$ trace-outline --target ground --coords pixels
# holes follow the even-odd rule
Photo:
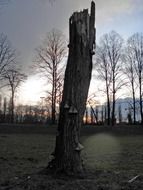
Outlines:
[[[125,126],[113,128],[85,126],[81,132],[81,141],[85,148],[82,155],[84,161],[85,169],[84,175],[76,177],[72,176],[68,177],[60,175],[54,176],[43,172],[51,158],[51,154],[54,148],[56,128],[55,126],[22,126],[0,125],[0,190],[42,190],[46,189],[51,190],[84,190],[88,189],[93,190],[135,190],[135,189],[139,190],[143,189],[143,131],[142,127]],[[130,180],[136,177],[134,180],[130,181]]]

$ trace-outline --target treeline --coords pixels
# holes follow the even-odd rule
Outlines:
[[[103,89],[100,89],[106,97],[106,103],[102,106],[104,107],[101,121],[106,121],[107,125],[114,125],[118,119],[117,116],[117,107],[118,93],[123,89],[126,94],[129,93],[127,96],[132,98],[130,105],[131,110],[129,114],[130,121],[134,124],[138,122],[143,123],[143,106],[142,102],[143,90],[142,92],[143,84],[143,33],[138,33],[134,34],[125,41],[116,31],[112,31],[107,34],[104,34],[100,39],[98,44],[96,44],[96,49],[95,58],[93,61],[93,68],[96,74],[96,79],[101,81],[104,85]],[[47,92],[47,97],[44,97],[43,104],[45,109],[44,113],[48,113],[46,119],[50,119],[52,123],[56,123],[58,118],[60,104],[62,99],[62,93],[64,73],[66,63],[67,47],[66,41],[64,35],[59,30],[53,29],[46,36],[41,45],[37,47],[35,53],[34,66],[33,68],[36,73],[41,73],[47,80],[48,87]],[[4,34],[0,34],[0,88],[7,87],[10,93],[10,99],[6,105],[10,104],[8,113],[6,118],[3,104],[3,118],[2,120],[7,122],[26,121],[26,119],[16,119],[21,114],[17,111],[18,105],[15,105],[16,94],[21,83],[25,81],[26,75],[21,70],[17,57],[17,51],[12,46],[7,37]],[[33,118],[40,117],[38,111],[34,111],[32,107],[32,111],[23,111],[25,116],[21,118]],[[96,121],[98,116],[96,109],[96,103],[92,105],[91,118],[95,118]],[[139,112],[140,118],[138,120],[136,112]],[[42,108],[37,106],[37,110]],[[95,86],[97,85],[95,79]],[[94,91],[96,95],[98,92]],[[40,119],[36,120],[40,122]]]
[[[137,99],[136,106],[136,114],[135,112],[136,118],[136,123],[134,123],[133,116],[133,106],[132,108],[133,100],[130,98],[124,98],[126,99],[121,99],[117,100],[116,105],[115,114],[115,118],[114,125],[117,124],[121,125],[126,124],[132,124],[130,125],[137,124],[141,124],[140,111],[138,101]],[[106,103],[102,105],[90,106],[88,105],[86,108],[86,109],[83,120],[85,124],[102,125],[108,125],[107,107],[107,103]],[[110,122],[112,122],[111,119],[110,117]]]
[[[14,116],[13,121],[14,123],[37,124],[52,124],[52,119],[51,108],[50,104],[47,104],[47,100],[43,98],[42,102],[40,102],[36,105],[25,105],[19,104],[15,106]],[[97,104],[99,105],[92,106],[94,105],[89,104],[86,108],[83,120],[84,124],[105,125],[109,124],[108,123],[107,116],[107,103],[106,103],[102,105]],[[116,102],[115,119],[115,124],[123,124],[127,123],[130,124],[134,124],[133,117],[132,99],[130,98],[126,98],[128,99],[121,99]],[[0,123],[11,123],[11,116],[12,118],[11,111],[11,98],[9,99],[0,95]],[[139,106],[138,102],[136,102],[136,117],[137,119],[136,124],[140,124],[140,119]],[[59,115],[59,107],[56,107],[55,123],[57,123]]]
[[[18,53],[12,46],[6,35],[5,36],[2,32],[0,35],[0,89],[4,88],[5,87],[10,93],[10,102],[9,100],[10,107],[9,112],[11,123],[15,122],[14,121],[14,117],[15,101],[15,95],[17,90],[22,82],[26,79],[26,75],[23,73],[22,73],[20,64],[18,61]],[[3,118],[5,121],[5,108]],[[6,98],[4,102],[6,103]],[[8,119],[9,121],[9,116]]]
[[[107,121],[108,125],[114,125],[116,120],[115,113],[117,96],[118,92],[124,88],[126,92],[130,89],[130,96],[133,100],[132,104],[133,116],[133,123],[136,124],[136,112],[139,105],[141,123],[143,123],[143,106],[142,102],[143,90],[142,91],[143,85],[143,33],[138,33],[134,34],[125,41],[123,39],[117,32],[111,31],[110,33],[106,34],[101,37],[96,49],[96,56],[95,69],[98,73],[97,75],[98,79],[104,82],[105,87],[103,90],[106,95],[107,105]]]
[[[15,106],[14,116],[12,115],[11,98],[9,99],[5,97],[3,98],[0,94],[0,123],[11,123],[13,117],[13,123],[24,123],[28,124],[33,123],[51,123],[51,115],[46,107],[42,107],[39,105],[30,106],[30,105],[20,105]]]
[[[55,122],[56,124],[58,112],[60,105],[62,94],[63,80],[64,76],[65,64],[66,62],[62,63],[66,56],[67,51],[67,47],[66,40],[63,34],[58,30],[54,29],[47,34],[45,38],[42,42],[40,46],[36,48],[33,69],[34,73],[40,73],[44,76],[47,81],[48,86],[47,93],[47,97],[44,97],[45,103],[49,106],[47,110],[50,110],[50,119],[54,125]],[[6,118],[5,115],[5,111],[3,111],[3,115],[1,115],[2,121],[9,122],[13,123],[17,121],[16,116],[17,118],[17,109],[18,107],[15,102],[16,98],[16,94],[22,82],[28,77],[22,72],[21,65],[18,61],[18,54],[11,44],[6,35],[2,33],[0,36],[0,89],[4,89],[4,94],[8,95],[8,90],[10,93],[10,97],[9,104],[10,104],[8,113]],[[34,118],[38,117],[38,121],[40,120],[38,111],[31,111],[34,112]],[[26,113],[27,117],[31,117],[32,122],[33,115]],[[39,107],[38,109],[40,109],[40,105]]]

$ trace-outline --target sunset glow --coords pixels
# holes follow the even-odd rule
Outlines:
[[[25,83],[23,83],[20,89],[19,98],[20,102],[23,102],[23,104],[29,104],[27,103],[34,104],[41,100],[40,99],[41,96],[45,96],[46,94],[46,93],[44,89],[44,82],[45,84],[44,80],[39,77],[35,76],[30,76],[32,77],[29,77]]]

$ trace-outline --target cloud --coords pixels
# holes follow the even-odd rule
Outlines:
[[[117,16],[119,16],[123,14],[132,14],[134,12],[135,6],[135,0],[133,3],[133,0],[117,0],[119,1],[111,0],[106,1],[104,0],[97,0],[96,2],[97,14],[96,12],[97,18],[97,23],[102,24],[105,22],[110,22]]]
[[[108,10],[112,12],[117,12],[115,13],[120,12],[130,11],[128,10],[132,9],[132,0],[125,0],[127,1],[121,0],[116,1],[114,0],[109,0],[105,2],[105,0],[97,0],[96,3],[97,1],[97,5],[99,9],[104,9]]]
[[[88,8],[90,9],[91,0],[54,0],[53,4],[49,3],[49,0],[30,0],[32,1],[27,0],[23,1],[15,0],[6,8],[4,13],[0,15],[0,19],[1,25],[0,32],[5,32],[16,48],[20,51],[23,56],[22,62],[25,64],[30,65],[33,59],[33,53],[35,48],[40,44],[41,40],[41,36],[45,36],[45,34],[53,28],[57,28],[64,32],[68,39],[68,31],[69,27],[68,22],[69,22],[69,18],[73,13],[75,11],[79,11]],[[142,0],[95,0],[96,4],[96,19],[97,33],[100,34],[114,28],[116,29],[115,26],[126,25],[125,20],[120,16],[125,15],[126,18],[127,13],[129,17],[125,19],[128,24],[128,20],[133,26],[133,21],[134,17],[130,17],[136,12],[143,11]],[[139,21],[143,18],[140,16]],[[119,23],[119,19],[121,20]],[[138,21],[134,21],[135,23]]]

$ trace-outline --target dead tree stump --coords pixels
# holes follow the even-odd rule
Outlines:
[[[95,4],[93,1],[91,4],[91,12],[89,16],[88,9],[86,9],[81,12],[76,12],[70,17],[69,22],[69,34],[70,38],[68,48],[69,46],[69,52],[67,65],[65,73],[64,85],[62,101],[60,109],[60,113],[57,133],[55,150],[53,154],[54,158],[49,164],[48,167],[54,171],[58,171],[68,173],[75,173],[82,172],[83,168],[82,162],[80,154],[83,147],[79,141],[80,133],[80,129],[82,124],[86,103],[91,77],[92,67],[92,57],[94,53],[95,47],[95,26],[94,28],[95,20]]]

